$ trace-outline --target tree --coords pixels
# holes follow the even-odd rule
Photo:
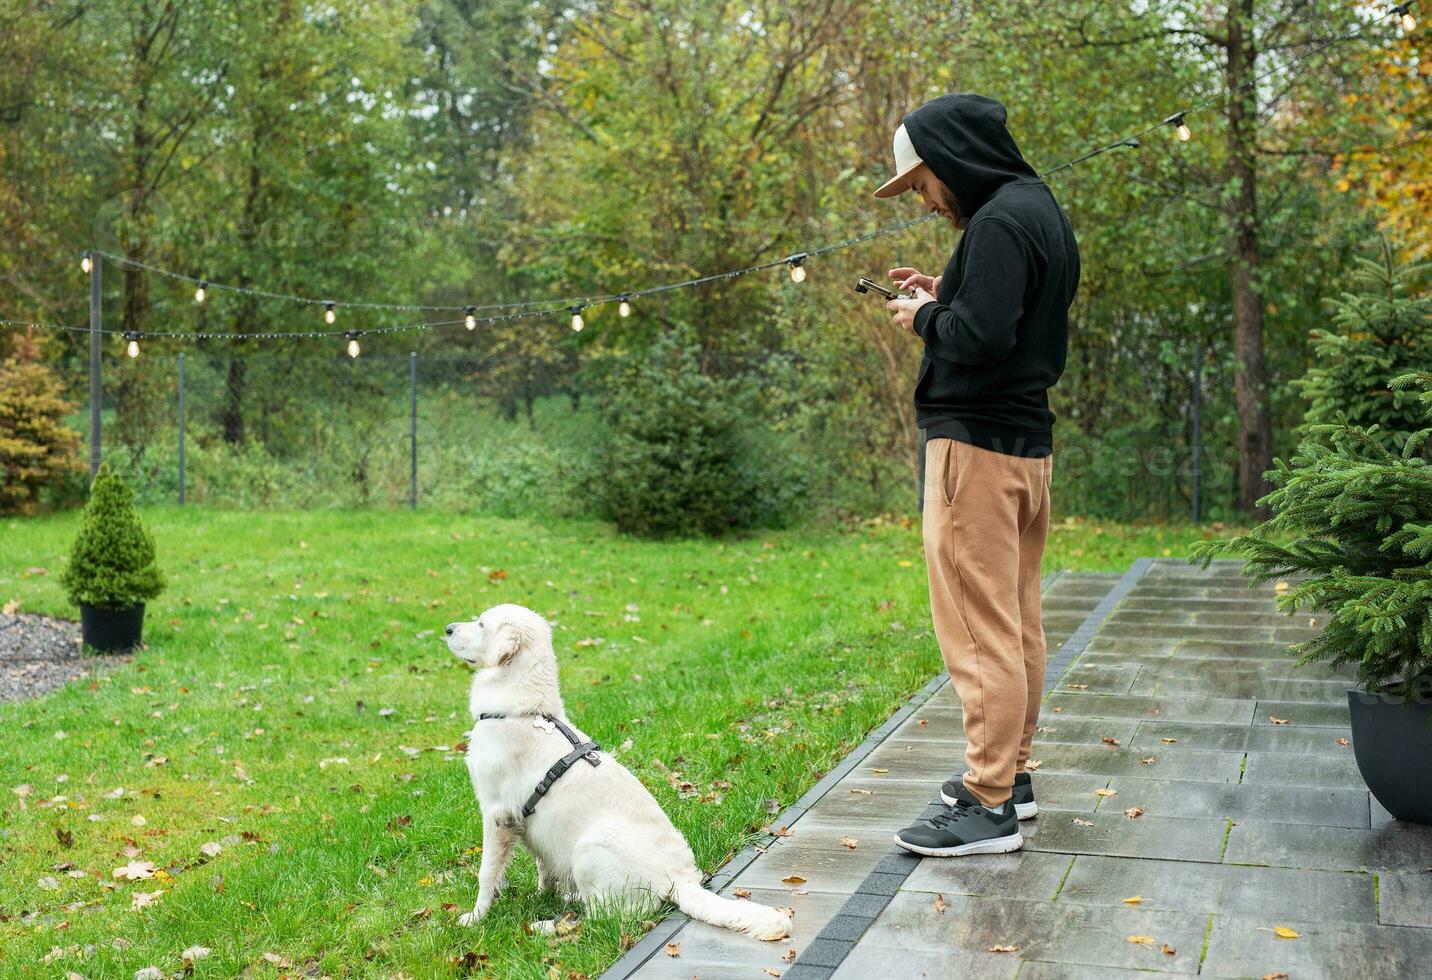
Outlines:
[[[82,469],[78,453],[80,435],[65,425],[65,418],[76,406],[63,397],[63,387],[50,366],[41,359],[42,343],[28,332],[16,334],[11,355],[0,366],[0,474],[0,513],[30,513],[34,508],[41,490]]]
[[[1390,389],[1386,381],[1432,364],[1432,297],[1425,289],[1432,263],[1410,263],[1399,258],[1390,241],[1384,237],[1377,260],[1357,256],[1349,273],[1350,289],[1331,302],[1334,330],[1313,331],[1314,359],[1305,377],[1293,383],[1309,403],[1303,426],[1304,438],[1312,438],[1314,432],[1327,432],[1343,416],[1352,424],[1378,431],[1368,435],[1389,449],[1399,446],[1425,422],[1415,391]]]
[[[142,523],[133,503],[132,491],[122,478],[102,464],[95,477],[79,530],[60,580],[73,603],[108,609],[124,609],[157,596],[165,586],[164,576],[156,565],[154,539]]]

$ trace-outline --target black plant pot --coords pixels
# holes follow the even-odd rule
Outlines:
[[[98,652],[113,653],[126,653],[138,645],[141,637],[145,605],[139,603],[126,609],[107,609],[81,604],[81,619],[83,643]]]
[[[1394,696],[1354,689],[1348,692],[1353,749],[1360,772],[1373,795],[1387,811],[1400,820],[1432,825],[1432,699]]]

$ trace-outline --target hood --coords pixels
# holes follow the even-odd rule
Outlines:
[[[1007,112],[1001,103],[991,98],[972,94],[958,93],[939,97],[907,114],[903,120],[914,149],[935,175],[951,189],[969,214],[978,210],[999,187],[1014,180],[1037,178],[1037,173],[1025,160],[1006,126]]]

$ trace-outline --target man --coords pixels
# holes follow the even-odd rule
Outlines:
[[[896,324],[916,334],[925,344],[913,401],[925,437],[923,529],[933,620],[943,658],[963,706],[967,771],[943,784],[941,795],[948,809],[895,835],[899,846],[916,853],[935,857],[1014,851],[1024,843],[1017,822],[1037,812],[1026,766],[1042,700],[1046,648],[1040,617],[1041,560],[1049,523],[1053,417],[1046,392],[1062,375],[1067,351],[1067,315],[1079,280],[1079,252],[1068,219],[1006,130],[1006,109],[993,99],[963,93],[941,97],[908,114],[894,136],[896,175],[875,193],[883,199],[911,189],[963,234],[941,276],[932,277],[905,266],[889,274],[915,297],[888,302]]]

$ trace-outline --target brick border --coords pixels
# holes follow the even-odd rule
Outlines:
[[[880,745],[909,717],[934,695],[949,676],[942,670],[921,688],[898,710],[811,788],[771,822],[771,826],[791,826]],[[673,913],[664,919],[601,975],[598,980],[627,980],[669,943],[690,919],[680,913]],[[718,892],[747,867],[778,839],[773,834],[763,834],[731,858],[711,875],[706,884],[709,889]],[[1046,591],[1065,572],[1055,571],[1045,576],[1041,583],[1041,592]]]
[[[894,846],[867,876],[837,913],[799,955],[791,968],[784,972],[784,980],[828,980],[887,906],[922,858]],[[1135,586],[1154,562],[1154,558],[1138,558],[1127,570],[1047,663],[1044,693],[1046,699],[1118,604]],[[929,804],[919,819],[928,819],[946,806],[937,798]]]

